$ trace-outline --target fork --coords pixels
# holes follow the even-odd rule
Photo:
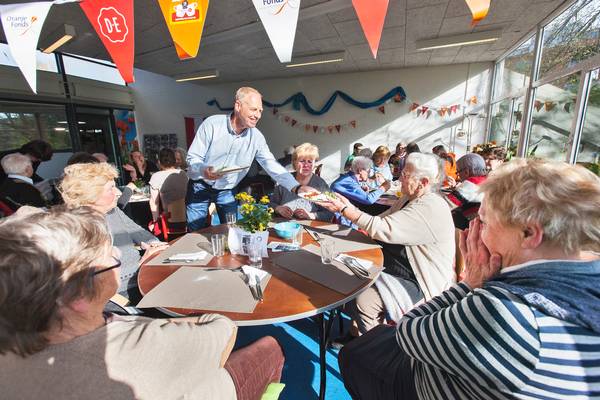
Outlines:
[[[261,300],[250,282],[249,277],[242,269],[241,273],[242,275],[242,279],[244,282],[248,287],[252,295],[255,300]]]
[[[258,296],[258,299],[262,302],[264,297],[263,294],[260,279],[259,281],[258,275],[254,275],[255,279],[255,286],[256,292]]]
[[[346,256],[342,258],[343,263],[350,269],[353,274],[360,278],[366,279],[370,279],[369,273],[363,269],[363,267],[359,265],[357,261],[351,257]]]

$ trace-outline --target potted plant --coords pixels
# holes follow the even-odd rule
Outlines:
[[[252,196],[245,192],[240,192],[235,197],[239,202],[239,213],[242,217],[237,220],[236,226],[230,228],[228,238],[228,244],[232,254],[237,254],[248,255],[249,251],[249,246],[258,246],[263,257],[267,257],[268,230],[268,226],[274,211],[268,204],[270,200],[268,196],[264,196],[257,202]]]

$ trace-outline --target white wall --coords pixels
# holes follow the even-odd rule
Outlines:
[[[386,145],[393,149],[398,141],[417,140],[423,151],[429,151],[434,144],[449,144],[451,122],[461,114],[442,118],[434,114],[428,119],[407,112],[409,105],[414,102],[432,107],[438,107],[456,104],[465,104],[465,100],[477,95],[480,102],[486,101],[492,63],[480,63],[429,67],[424,67],[379,71],[267,80],[217,85],[201,85],[186,83],[176,83],[170,78],[136,69],[136,84],[131,86],[135,104],[137,126],[139,134],[166,133],[174,132],[179,134],[180,143],[185,143],[184,116],[207,116],[220,113],[218,108],[205,105],[208,100],[215,98],[225,107],[231,107],[235,88],[244,85],[253,86],[263,93],[264,99],[274,103],[281,102],[296,92],[304,92],[313,108],[319,109],[336,90],[342,90],[358,101],[370,102],[379,98],[395,86],[403,87],[409,100],[402,103],[386,103],[386,113],[382,114],[376,109],[360,109],[346,103],[339,98],[329,112],[321,116],[313,116],[304,111],[294,111],[291,105],[281,108],[279,116],[273,115],[272,109],[266,107],[259,126],[276,157],[281,157],[284,147],[309,141],[319,146],[321,157],[325,164],[323,171],[324,178],[329,181],[337,177],[354,142],[359,141],[373,149],[379,145]],[[357,120],[357,129],[348,128],[339,133],[305,131],[304,124],[324,126],[347,123],[352,120]],[[485,123],[483,119],[473,123],[473,145],[483,141]],[[465,153],[466,141],[458,138],[456,152],[460,155]],[[300,122],[294,127],[281,120],[286,115]]]

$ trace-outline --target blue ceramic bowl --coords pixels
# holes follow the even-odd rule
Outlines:
[[[291,239],[297,230],[301,228],[300,224],[293,222],[282,222],[274,225],[274,230],[278,236],[284,239]]]

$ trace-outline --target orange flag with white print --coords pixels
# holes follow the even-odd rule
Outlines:
[[[161,9],[176,49],[178,57],[182,60],[196,57],[198,52],[208,7],[209,5],[209,0],[158,0]]]
[[[386,14],[388,8],[389,0],[351,0],[364,33],[368,42],[374,58],[376,58],[384,24]]]
[[[467,5],[471,11],[473,17],[472,22],[473,27],[477,24],[486,17],[489,11],[490,5],[491,0],[465,0]]]

